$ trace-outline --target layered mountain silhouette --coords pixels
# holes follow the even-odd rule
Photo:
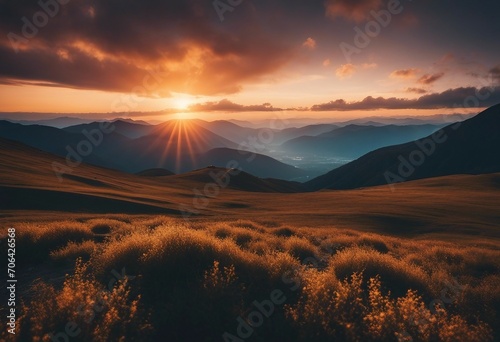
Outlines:
[[[443,126],[427,125],[412,125],[404,126],[388,125],[384,126],[362,125],[347,125],[347,126],[334,129],[316,136],[303,136],[288,141],[281,145],[282,149],[291,153],[296,153],[314,155],[321,155],[349,159],[354,159],[378,148],[410,141],[423,137],[436,131]]]
[[[273,143],[276,144],[282,144],[287,141],[301,137],[308,136],[317,136],[321,134],[328,133],[340,127],[332,124],[316,124],[314,125],[309,125],[302,127],[297,127],[287,128],[282,130],[275,134],[275,137]]]
[[[30,125],[42,125],[49,126],[57,128],[62,128],[67,127],[73,125],[78,125],[88,123],[93,121],[86,119],[71,117],[59,117],[57,118],[41,120],[8,120],[15,123]]]
[[[424,138],[408,143],[381,148],[365,155],[354,161],[306,183],[312,189],[347,189],[387,184],[392,185],[398,182],[449,175],[462,174],[480,174],[500,172],[500,104],[494,106],[463,122],[449,125],[438,131]]]
[[[212,165],[225,167],[229,164],[234,164],[245,171],[264,178],[294,179],[305,175],[304,171],[261,154],[235,150],[239,145],[210,131],[190,121],[173,120],[159,125],[144,125],[119,120],[111,123],[97,122],[59,129],[40,125],[23,125],[0,120],[0,137],[17,141],[50,153],[67,158],[73,163],[83,162],[127,172],[134,173],[153,168],[164,168],[176,173],[182,173]]]

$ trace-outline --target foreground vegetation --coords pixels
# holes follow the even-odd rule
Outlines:
[[[498,244],[477,239],[466,244],[426,240],[414,240],[334,228],[292,227],[269,221],[187,222],[166,217],[132,219],[124,216],[111,219],[85,219],[46,223],[24,223],[17,225],[17,264],[32,285],[21,290],[23,306],[15,339],[5,334],[0,338],[22,341],[70,340],[75,341],[304,341],[491,341],[500,338],[499,327],[494,324],[500,320],[500,248]],[[30,275],[36,270],[42,270],[40,277]]]

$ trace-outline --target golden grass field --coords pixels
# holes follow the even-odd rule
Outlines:
[[[50,336],[64,332],[67,322],[75,322],[80,332],[73,340],[90,341],[139,340],[191,341],[196,340],[221,341],[225,332],[237,337],[238,317],[245,317],[255,310],[253,302],[269,299],[274,290],[282,291],[285,300],[274,308],[274,312],[256,327],[248,340],[263,341],[315,341],[338,340],[361,341],[491,341],[498,333],[497,326],[500,301],[500,250],[497,241],[475,237],[466,242],[450,242],[434,239],[413,239],[331,227],[316,228],[286,224],[270,219],[217,221],[205,220],[190,222],[166,216],[138,216],[118,215],[96,218],[84,214],[71,219],[40,222],[19,222],[15,224],[17,232],[19,282],[25,285],[18,289],[24,299],[17,340],[50,341]],[[108,283],[118,274],[130,279]]]
[[[85,165],[78,167],[60,183],[50,169],[50,162],[59,158],[14,144],[3,144],[0,149],[1,192],[8,200],[0,211],[2,229],[1,244],[5,244],[7,227],[16,227],[18,292],[21,314],[15,339],[5,333],[0,339],[23,341],[170,341],[490,341],[500,340],[500,245],[499,240],[500,174],[476,176],[461,175],[398,184],[394,192],[388,187],[309,193],[262,193],[223,188],[216,196],[205,196],[197,214],[185,219],[179,209],[193,207],[194,190],[205,188],[207,170],[200,170],[188,176],[145,178]]]

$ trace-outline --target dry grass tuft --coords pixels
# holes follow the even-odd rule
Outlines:
[[[39,263],[48,259],[50,252],[63,247],[70,242],[76,243],[94,239],[94,235],[86,224],[70,221],[62,221],[60,222],[55,222],[44,225],[30,224],[19,225],[16,231],[17,245],[23,246],[17,250],[17,255],[18,264],[22,265],[26,262],[33,263]]]
[[[272,234],[277,236],[280,237],[291,237],[296,235],[296,232],[293,230],[287,227],[283,227],[272,231]]]
[[[70,242],[64,247],[60,249],[50,252],[50,256],[52,260],[60,262],[69,260],[75,262],[79,257],[83,260],[88,261],[93,253],[97,250],[98,246],[94,241],[87,240],[80,243]]]
[[[384,281],[384,285],[394,293],[400,295],[404,294],[409,289],[416,290],[426,295],[433,296],[429,287],[429,277],[422,269],[415,265],[393,257],[365,247],[353,247],[345,249],[333,256],[330,263],[331,271],[335,273],[338,278],[342,279],[348,277],[352,274],[358,272],[362,272],[366,277],[371,278],[378,276]]]
[[[286,250],[293,256],[298,259],[302,261],[306,261],[307,259],[312,258],[317,259],[318,251],[317,247],[313,245],[310,241],[304,238],[300,238],[295,236],[292,236],[285,241],[284,245]]]

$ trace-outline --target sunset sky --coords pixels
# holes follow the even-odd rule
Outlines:
[[[472,106],[487,107],[500,101],[500,2],[493,0],[482,1],[450,0],[325,0],[220,0],[120,0],[45,0],[45,11],[35,0],[0,0],[0,112],[89,113],[133,113],[132,117],[144,118],[195,117],[208,119],[231,118],[248,120],[267,117],[272,112],[287,117],[333,118],[378,115],[422,115],[465,112]]]

